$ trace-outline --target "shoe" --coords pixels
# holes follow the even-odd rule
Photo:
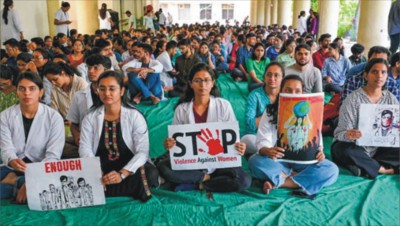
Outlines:
[[[346,167],[348,168],[347,169],[355,176],[359,176],[357,177],[361,176],[361,169],[358,167],[354,165],[350,165]]]

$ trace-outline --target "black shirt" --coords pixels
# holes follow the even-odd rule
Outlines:
[[[34,119],[35,118],[29,119],[22,115],[23,119],[23,123],[25,136],[25,143],[26,143],[30,130],[32,123]]]
[[[115,123],[115,127],[113,126],[113,122],[108,121],[104,120],[103,127],[96,155],[100,157],[101,167],[103,172],[106,173],[113,171],[113,170],[118,171],[122,169],[134,156],[132,152],[129,149],[124,141],[122,136],[121,125],[119,120],[114,121]],[[106,147],[106,134],[108,134],[108,144]],[[115,146],[114,141],[113,137],[115,133],[116,144]]]

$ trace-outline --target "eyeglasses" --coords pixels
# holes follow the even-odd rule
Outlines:
[[[19,92],[26,92],[24,91],[29,90],[31,92],[33,92],[37,90],[39,88],[36,86],[25,87],[23,86],[18,86],[17,89]]]
[[[24,63],[17,63],[17,66],[20,67],[24,67],[28,64]]]
[[[97,89],[99,93],[101,92],[103,93],[107,91],[108,90],[110,92],[115,92],[119,90],[121,88],[114,86],[107,87],[103,86],[99,86],[101,87],[97,87],[99,88]]]
[[[211,84],[213,80],[211,79],[204,79],[206,80],[198,79],[193,79],[192,82],[193,83],[200,85],[203,83],[207,85]]]

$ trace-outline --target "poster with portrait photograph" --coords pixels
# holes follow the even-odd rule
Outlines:
[[[400,105],[389,105],[367,104],[361,104],[359,114],[359,121],[358,128],[361,132],[362,136],[356,141],[358,145],[363,146],[390,147],[400,147]]]
[[[281,161],[295,163],[308,164],[317,163],[316,156],[322,144],[322,137],[321,130],[323,118],[324,100],[324,93],[304,94],[287,94],[281,93],[279,98],[278,123],[277,146],[285,149],[284,157],[276,161]]]
[[[31,210],[47,211],[82,207],[89,206],[100,205],[105,204],[105,196],[103,186],[101,181],[102,175],[100,165],[100,161],[97,156],[92,158],[83,158],[62,160],[50,162],[31,163],[27,165],[25,176],[27,192],[27,197],[28,205]]]

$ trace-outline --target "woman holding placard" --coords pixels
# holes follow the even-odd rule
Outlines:
[[[97,82],[97,89],[101,102],[93,106],[88,114],[82,122],[80,143],[79,150],[80,157],[92,157],[96,156],[100,157],[101,166],[103,174],[102,180],[105,187],[105,192],[106,196],[131,196],[144,202],[151,198],[149,186],[158,186],[158,174],[156,168],[149,161],[149,143],[147,123],[143,115],[135,108],[127,104],[124,97],[125,89],[123,85],[123,76],[117,72],[113,71],[107,71],[101,74]]]
[[[17,95],[19,99],[19,103],[7,109],[0,114],[0,145],[2,161],[7,165],[0,168],[1,174],[0,199],[12,197],[15,190],[19,189],[15,200],[20,203],[26,202],[26,191],[24,174],[27,163],[54,160],[60,159],[65,141],[65,136],[64,123],[60,114],[54,110],[40,102],[44,93],[43,82],[39,76],[31,72],[24,72],[17,79]]]
[[[207,65],[203,63],[199,63],[191,69],[189,77],[189,83],[185,95],[179,101],[174,113],[173,125],[190,124],[212,122],[233,122],[237,121],[232,108],[229,102],[219,97],[219,93],[215,83],[215,75],[212,69]],[[169,155],[166,159],[160,161],[157,166],[162,177],[168,181],[178,185],[175,190],[203,189],[209,192],[235,192],[247,189],[251,184],[251,178],[245,173],[241,167],[219,169],[197,170],[172,170]],[[164,147],[169,150],[177,144],[175,138],[167,138],[164,143]],[[244,143],[239,142],[235,144],[235,148],[241,156],[245,153],[246,147]]]
[[[390,68],[386,59],[377,58],[369,61],[365,68],[364,77],[366,85],[358,89],[346,98],[340,109],[338,126],[334,133],[335,141],[332,145],[332,159],[340,166],[347,168],[350,172],[356,176],[364,176],[373,179],[379,174],[399,174],[400,158],[400,147],[396,147],[362,146],[357,144],[356,141],[366,135],[366,131],[359,131],[360,114],[370,114],[373,112],[361,112],[360,108],[362,104],[387,105],[399,105],[398,101],[394,95],[388,91],[384,89]],[[398,113],[391,116],[399,117]],[[391,126],[391,121],[387,126]],[[384,113],[381,117],[385,117]],[[374,138],[373,135],[370,140]]]
[[[277,136],[277,121],[278,115],[279,97],[278,96],[274,104],[268,105],[266,110],[263,114],[258,128],[256,141],[257,145],[258,153],[254,154],[249,160],[249,168],[253,176],[264,181],[263,190],[267,195],[271,189],[278,188],[284,188],[301,189],[293,193],[302,197],[313,198],[322,188],[335,182],[338,176],[338,169],[336,165],[330,161],[326,159],[321,147],[316,156],[318,163],[314,164],[301,164],[281,162],[275,161],[285,155],[285,149],[277,146],[278,137]],[[280,93],[302,94],[304,85],[302,79],[296,75],[288,75],[282,80]]]

